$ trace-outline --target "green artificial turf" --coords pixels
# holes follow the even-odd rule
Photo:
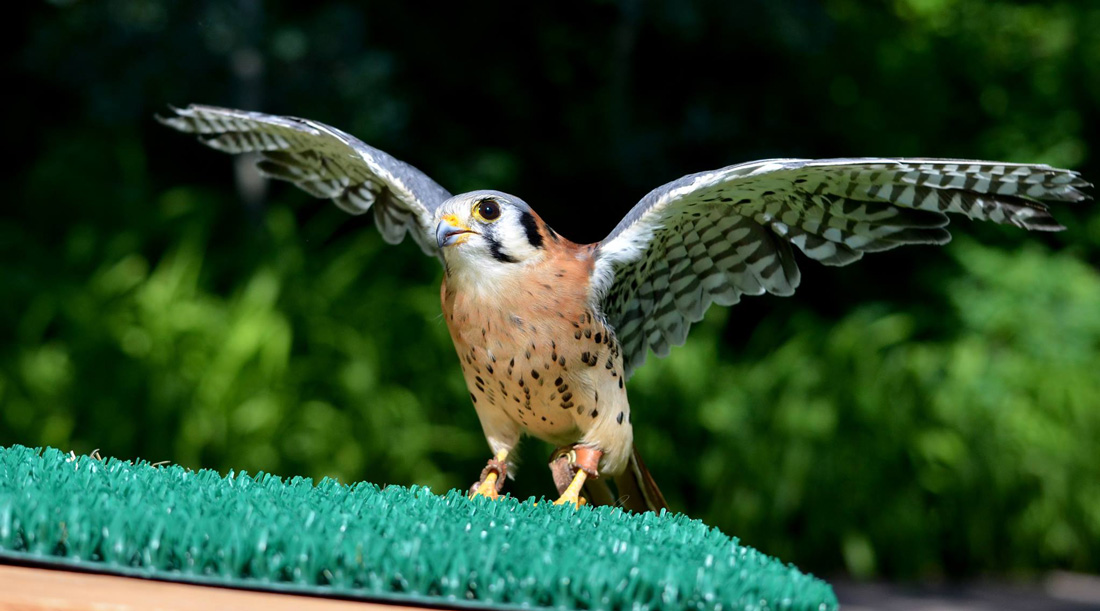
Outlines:
[[[631,514],[610,507],[576,509],[531,501],[468,499],[456,490],[440,496],[427,489],[366,484],[346,485],[327,479],[315,484],[310,479],[187,470],[177,466],[161,467],[17,446],[0,449],[0,561],[56,564],[89,570],[170,580],[411,603],[502,608],[828,610],[838,606],[831,586],[750,548],[696,520],[675,514]]]

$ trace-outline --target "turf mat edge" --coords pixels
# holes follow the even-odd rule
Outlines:
[[[611,507],[570,509],[532,501],[469,499],[455,490],[438,496],[426,488],[353,484],[231,472],[189,471],[177,466],[155,467],[143,462],[73,457],[54,449],[0,448],[0,551],[7,557],[24,557],[102,572],[217,585],[418,604],[502,608],[677,609],[836,609],[836,596],[828,584],[754,550],[696,520],[677,514],[630,514]]]

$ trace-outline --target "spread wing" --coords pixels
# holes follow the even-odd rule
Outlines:
[[[385,240],[393,244],[399,243],[408,232],[427,255],[439,256],[432,230],[434,210],[451,195],[419,170],[339,130],[321,123],[304,119],[199,105],[191,105],[183,109],[173,108],[171,116],[157,117],[159,121],[180,131],[197,134],[201,142],[215,149],[231,153],[258,152],[260,157],[258,169],[269,177],[289,181],[315,197],[332,199],[337,206],[351,214],[362,214],[373,208],[376,222]]]
[[[863,253],[890,249],[905,244],[943,244],[949,240],[947,212],[1035,230],[1061,230],[1042,201],[1079,201],[1086,198],[1080,189],[1091,186],[1075,172],[1036,165],[954,160],[873,158],[817,160],[780,159],[753,162],[687,176],[658,188],[646,195],[597,247],[592,299],[599,304],[622,346],[627,376],[643,363],[649,349],[664,357],[672,345],[682,345],[691,324],[700,320],[710,304],[735,305],[743,294],[791,295],[801,279],[791,246],[826,265],[845,265],[860,259]]]

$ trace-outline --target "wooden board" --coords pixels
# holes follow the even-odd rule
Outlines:
[[[358,611],[408,609],[415,608],[364,602],[326,599],[321,598],[154,581],[137,578],[81,573],[57,570],[0,565],[0,611],[107,611],[202,611],[222,609],[276,611]]]

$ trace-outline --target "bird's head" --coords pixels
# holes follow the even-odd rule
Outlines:
[[[478,275],[487,274],[507,274],[544,257],[547,233],[552,233],[523,200],[501,192],[484,190],[462,194],[445,201],[436,212],[435,236],[449,273],[453,271]]]

